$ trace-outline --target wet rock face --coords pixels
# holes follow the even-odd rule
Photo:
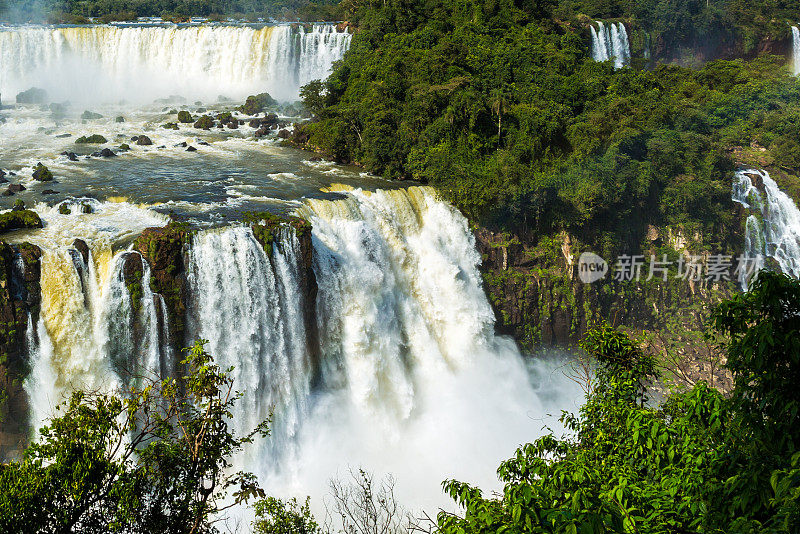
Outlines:
[[[188,285],[186,275],[185,249],[192,232],[185,224],[171,222],[166,227],[146,229],[134,242],[134,247],[148,263],[151,269],[151,279],[150,284],[152,291],[161,294],[164,299],[167,310],[169,323],[169,343],[178,355],[185,344],[186,313],[188,300]],[[128,271],[127,261],[125,267]]]
[[[708,305],[714,300],[708,287],[694,286],[682,280],[670,279],[663,283],[622,283],[611,281],[612,272],[602,282],[584,283],[578,278],[576,261],[570,266],[562,251],[558,251],[557,258],[517,238],[480,228],[476,233],[476,245],[482,257],[481,271],[484,279],[484,287],[495,312],[497,333],[514,337],[523,349],[532,350],[541,346],[574,346],[598,321],[607,320],[614,326],[622,326],[638,329],[661,329],[668,310],[685,309],[695,304]],[[723,292],[727,290],[726,286],[714,289]],[[609,260],[609,266],[613,271],[613,263]]]
[[[30,322],[35,325],[38,320],[40,305],[41,250],[36,246],[26,243],[14,247],[0,241],[0,398],[5,399],[0,404],[0,460],[14,456],[22,449],[27,439],[27,427],[28,411],[27,398],[23,389],[23,382],[29,371],[30,362],[27,361],[26,338],[30,313]]]

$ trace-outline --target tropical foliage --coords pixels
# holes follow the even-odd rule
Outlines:
[[[501,498],[485,498],[480,490],[458,481],[445,482],[445,489],[465,510],[463,517],[442,512],[437,523],[442,532],[462,534],[484,532],[578,533],[627,532],[654,533],[791,533],[800,530],[800,415],[796,382],[800,368],[800,282],[783,275],[763,272],[752,291],[721,304],[713,316],[720,332],[729,335],[728,365],[734,376],[736,386],[728,399],[702,382],[687,390],[676,392],[657,405],[645,398],[646,384],[655,378],[654,361],[624,335],[606,326],[591,332],[582,343],[587,352],[595,356],[599,364],[588,399],[576,417],[565,413],[563,420],[575,435],[561,440],[551,435],[524,446],[497,470],[504,487]]]

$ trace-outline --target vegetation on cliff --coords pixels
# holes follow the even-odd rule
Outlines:
[[[791,127],[800,111],[797,101],[800,86],[779,57],[714,62],[697,71],[664,64],[648,70],[633,68],[618,69],[589,59],[587,30],[560,23],[553,4],[470,1],[453,3],[411,1],[361,5],[351,13],[358,26],[350,51],[326,81],[305,87],[305,106],[317,112],[319,120],[303,129],[310,143],[339,161],[360,162],[367,170],[389,178],[412,178],[432,183],[475,221],[519,233],[552,233],[563,230],[596,247],[637,250],[649,225],[680,225],[689,236],[700,235],[704,246],[719,245],[713,241],[730,235],[736,224],[730,206],[730,182],[736,159],[729,149],[759,143],[774,153],[778,164],[794,169]]]
[[[624,335],[605,326],[591,332],[582,344],[600,365],[589,387],[588,400],[577,416],[565,414],[563,418],[575,436],[566,440],[549,435],[521,448],[497,470],[505,486],[500,497],[484,497],[480,490],[460,482],[448,481],[444,488],[466,510],[463,516],[440,513],[438,526],[443,533],[510,532],[635,532],[788,533],[800,530],[800,400],[795,384],[800,372],[800,282],[783,275],[763,273],[752,291],[724,303],[713,314],[719,332],[731,336],[727,348],[728,364],[736,383],[730,397],[725,397],[702,381],[690,390],[678,391],[656,406],[647,400],[646,387],[656,376],[654,361]]]

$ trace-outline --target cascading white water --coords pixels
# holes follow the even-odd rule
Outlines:
[[[297,99],[300,85],[312,80],[326,77],[333,62],[341,58],[349,46],[351,34],[337,31],[334,25],[316,24],[309,30],[288,25],[268,26],[258,29],[250,27],[205,25],[197,27],[119,27],[103,26],[58,28],[46,27],[25,27],[0,29],[0,91],[6,98],[34,86],[46,89],[54,101],[69,100],[80,102],[117,101],[148,102],[155,98],[176,94],[191,99],[215,100],[218,95],[242,99],[248,95],[266,91],[279,100]]]
[[[744,254],[751,258],[757,258],[756,269],[764,265],[764,258],[772,258],[777,264],[782,272],[800,278],[800,211],[791,198],[781,190],[767,172],[762,170],[749,169],[736,172],[733,184],[732,199],[747,208],[750,214],[746,220]],[[748,281],[739,277],[745,291]]]
[[[629,64],[631,55],[630,50],[630,46],[626,26],[622,23],[611,23],[608,27],[601,21],[596,21],[597,27],[590,26],[592,41],[591,53],[593,60],[601,62],[607,61],[613,59],[615,68],[621,68]]]
[[[427,187],[369,192],[338,187],[342,200],[305,200],[298,214],[313,222],[314,271],[318,286],[316,307],[322,366],[313,361],[306,331],[300,242],[294,228],[281,227],[267,252],[249,227],[237,226],[203,231],[194,236],[188,252],[187,274],[190,294],[187,337],[207,339],[206,349],[223,369],[233,367],[234,388],[243,393],[230,422],[238,433],[247,433],[273,413],[270,437],[255,443],[234,460],[234,468],[255,472],[266,488],[280,496],[311,494],[316,506],[323,506],[328,480],[356,467],[396,475],[398,498],[412,508],[446,506],[449,501],[440,491],[441,480],[453,477],[496,488],[495,466],[519,445],[541,435],[543,426],[559,427],[553,414],[574,407],[581,396],[579,387],[545,362],[534,362],[530,373],[512,340],[494,335],[494,315],[483,290],[475,241],[464,217]],[[30,357],[35,366],[27,384],[37,424],[50,414],[49,405],[72,384],[127,383],[121,363],[129,350],[137,351],[135,369],[166,374],[171,355],[151,349],[165,343],[157,325],[158,315],[167,316],[163,300],[149,292],[149,268],[143,264],[139,335],[131,330],[136,309],[122,270],[134,251],[111,252],[107,239],[82,227],[93,254],[83,269],[60,236],[95,217],[102,228],[124,221],[125,228],[113,230],[113,241],[164,220],[143,210],[123,216],[134,207],[97,204],[91,216],[57,216],[55,208],[45,214],[47,226],[36,234],[45,253],[42,278],[43,302],[38,341],[31,339]]]
[[[318,285],[317,314],[323,358],[323,388],[299,434],[299,461],[267,476],[269,485],[322,500],[328,480],[357,466],[397,476],[400,500],[412,507],[446,505],[448,500],[439,492],[442,479],[456,477],[496,488],[495,464],[512,453],[516,446],[541,435],[543,422],[558,425],[547,413],[554,413],[538,395],[513,341],[494,336],[494,314],[483,291],[478,265],[481,260],[465,218],[428,188],[415,187],[403,190],[371,192],[338,188],[348,196],[341,200],[306,200],[299,214],[313,223],[314,269]],[[556,372],[546,375],[560,385],[559,400],[579,398],[577,387]]]
[[[800,76],[800,29],[796,26],[791,26],[792,36],[792,41],[793,45],[792,50],[793,72],[795,76]]]
[[[84,200],[71,205],[71,214],[61,214],[58,207],[36,206],[46,228],[18,238],[34,243],[42,249],[41,270],[41,311],[35,337],[32,326],[28,328],[28,358],[33,368],[25,384],[31,406],[31,428],[38,428],[70,391],[77,388],[99,391],[116,391],[132,372],[139,374],[148,361],[148,356],[136,353],[137,343],[133,340],[131,298],[122,275],[123,259],[129,252],[114,253],[111,247],[114,243],[140,233],[145,227],[165,225],[166,217],[126,203],[101,203],[97,201]],[[89,254],[86,262],[72,244],[77,236],[88,242]],[[154,315],[154,307],[142,304],[142,323],[147,325]],[[155,337],[145,329],[142,345],[159,345],[157,331]],[[79,209],[82,204],[90,204],[93,214],[82,214]]]
[[[309,355],[306,344],[305,327],[302,319],[296,251],[297,238],[288,233],[274,243],[272,258],[268,257],[264,249],[248,227],[232,227],[204,232],[196,236],[190,249],[188,278],[193,302],[190,317],[191,338],[208,340],[206,349],[223,369],[234,367],[233,374],[236,389],[244,393],[235,410],[232,423],[237,433],[247,434],[273,413],[270,439],[248,449],[245,457],[236,460],[244,468],[257,473],[263,473],[274,467],[277,452],[287,451],[305,413],[311,379]]]

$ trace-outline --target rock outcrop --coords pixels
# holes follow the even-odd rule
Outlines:
[[[151,267],[151,277],[150,286],[153,292],[161,294],[167,309],[169,329],[168,336],[171,347],[178,355],[186,343],[186,314],[188,302],[188,287],[185,255],[187,246],[193,232],[186,224],[173,221],[164,227],[146,229],[134,242],[134,250],[138,251]],[[128,266],[126,261],[126,271]]]
[[[27,420],[28,409],[27,398],[23,389],[23,382],[29,371],[30,362],[26,359],[26,336],[29,322],[35,326],[38,320],[40,305],[41,250],[36,246],[26,243],[13,246],[0,241],[0,419],[3,423],[0,427],[0,459],[16,456],[23,447],[28,437]]]

